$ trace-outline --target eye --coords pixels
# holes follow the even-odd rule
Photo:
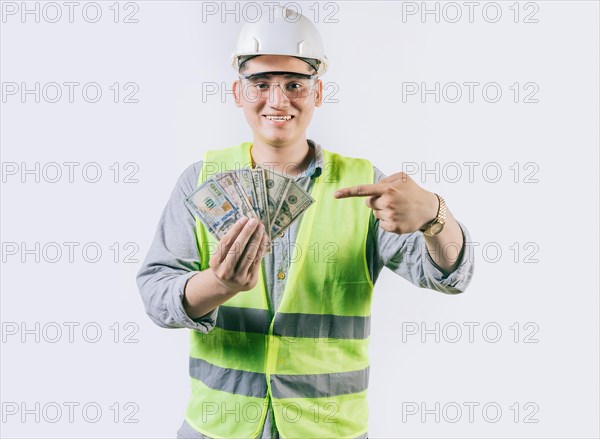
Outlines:
[[[303,85],[297,82],[291,82],[286,85],[286,88],[289,90],[299,90],[303,88]]]
[[[269,85],[265,82],[258,82],[260,83],[256,83],[252,85],[259,90],[265,90],[269,89]]]

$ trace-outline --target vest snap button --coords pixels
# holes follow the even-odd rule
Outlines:
[[[279,273],[278,271],[278,276],[277,274],[278,279],[284,279],[285,277],[285,273],[280,271]]]

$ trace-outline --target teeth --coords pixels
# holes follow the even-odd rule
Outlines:
[[[266,118],[270,120],[279,121],[281,121],[290,120],[292,116],[291,115],[283,116],[271,116],[267,115]]]

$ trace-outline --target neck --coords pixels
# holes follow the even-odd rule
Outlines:
[[[307,140],[303,138],[298,141],[284,145],[272,145],[255,138],[252,145],[251,154],[254,163],[264,168],[272,170],[280,174],[290,177],[296,176],[307,169],[313,156],[313,148],[309,147]]]

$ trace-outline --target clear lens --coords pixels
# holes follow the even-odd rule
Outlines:
[[[304,98],[308,96],[312,90],[313,80],[300,75],[296,76],[291,74],[281,75],[277,75],[278,80],[274,80],[273,75],[265,74],[263,75],[249,75],[250,77],[242,81],[242,90],[247,100],[258,100],[267,98],[271,99],[274,94],[275,87],[279,86],[282,90],[288,99],[292,100]]]

